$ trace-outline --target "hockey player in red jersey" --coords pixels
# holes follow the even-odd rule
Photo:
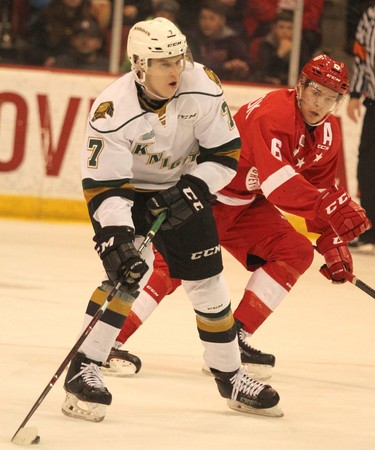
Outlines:
[[[305,218],[308,231],[320,234],[314,249],[323,256],[325,263],[320,270],[323,275],[334,283],[344,283],[353,270],[353,263],[348,247],[349,242],[371,226],[363,209],[351,199],[346,190],[335,188],[335,179],[341,136],[336,118],[332,115],[341,102],[349,87],[348,74],[345,64],[333,60],[325,55],[319,55],[307,63],[302,70],[295,89],[280,89],[241,107],[234,117],[241,136],[242,148],[237,174],[227,186],[216,194],[218,202],[214,209],[221,245],[249,271],[253,272],[245,288],[243,297],[234,313],[240,342],[242,362],[272,367],[275,361],[273,355],[264,354],[252,348],[246,341],[278,306],[312,262],[314,248],[309,239],[295,230],[278,209]],[[148,316],[164,296],[172,292],[180,282],[169,277],[166,265],[158,254],[154,263],[154,271],[146,286],[134,303],[130,315],[117,339],[119,347]],[[113,350],[107,364],[112,372],[117,374],[117,364],[133,362],[120,350]]]

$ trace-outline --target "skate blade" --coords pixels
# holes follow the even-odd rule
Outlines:
[[[251,407],[238,402],[237,401],[228,399],[227,402],[228,406],[233,410],[249,414],[266,416],[269,417],[275,417],[279,418],[284,416],[283,412],[277,405],[273,407],[260,409]]]
[[[268,365],[263,365],[245,364],[241,363],[246,369],[248,376],[255,380],[260,381],[269,380],[272,376],[272,366]],[[201,369],[204,374],[206,375],[213,376],[213,375],[209,368],[206,364],[204,364]]]
[[[256,364],[246,363],[242,362],[242,366],[246,367],[247,373],[251,378],[256,380],[258,381],[262,381],[270,379],[272,376],[272,366],[268,365],[260,364]]]
[[[122,377],[129,377],[134,376],[137,372],[137,367],[132,363],[128,361],[122,359],[112,358],[109,361],[109,366],[101,366],[101,371],[105,376]]]
[[[106,405],[101,404],[97,403],[85,402],[78,399],[75,395],[70,393],[66,393],[66,397],[64,402],[62,406],[62,413],[69,417],[95,422],[100,422],[105,418],[106,412]]]
[[[17,445],[25,445],[23,446],[40,443],[39,442],[40,440],[40,436],[38,436],[38,432],[36,427],[24,427],[26,428],[21,428],[13,437],[11,441],[13,443]]]

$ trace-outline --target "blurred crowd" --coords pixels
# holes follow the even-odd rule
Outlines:
[[[290,55],[292,48],[294,11],[296,7],[295,0],[125,0],[123,8],[120,63],[120,72],[127,72],[130,68],[126,52],[127,35],[131,27],[138,21],[160,16],[170,19],[186,34],[194,59],[210,67],[223,80],[247,81],[287,85]],[[100,71],[108,71],[112,36],[112,16],[114,0],[0,0],[0,64],[14,64]],[[322,38],[321,23],[327,0],[304,0],[300,61],[300,67],[313,56],[321,51]],[[362,13],[370,0],[347,0],[346,50],[350,55],[356,27]]]

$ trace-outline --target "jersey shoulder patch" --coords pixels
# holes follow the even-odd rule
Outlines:
[[[94,113],[92,118],[92,122],[93,122],[100,118],[104,118],[104,120],[107,116],[113,117],[114,111],[114,105],[112,101],[106,101],[99,104]]]
[[[184,94],[196,94],[208,96],[219,96],[223,95],[223,89],[219,79],[213,71],[199,63],[194,63],[194,68],[191,70],[185,70],[182,75],[180,87],[177,92],[177,96]]]
[[[217,84],[221,89],[222,86],[219,77],[209,68],[205,66],[203,66],[203,69],[206,74],[210,80],[211,80]]]

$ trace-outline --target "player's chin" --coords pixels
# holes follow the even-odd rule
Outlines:
[[[177,86],[175,87],[169,86],[165,88],[161,91],[161,89],[158,94],[162,97],[166,98],[170,98],[173,97],[177,90]]]
[[[318,123],[323,119],[323,115],[317,113],[311,112],[309,114],[309,123],[313,124],[317,124]]]

